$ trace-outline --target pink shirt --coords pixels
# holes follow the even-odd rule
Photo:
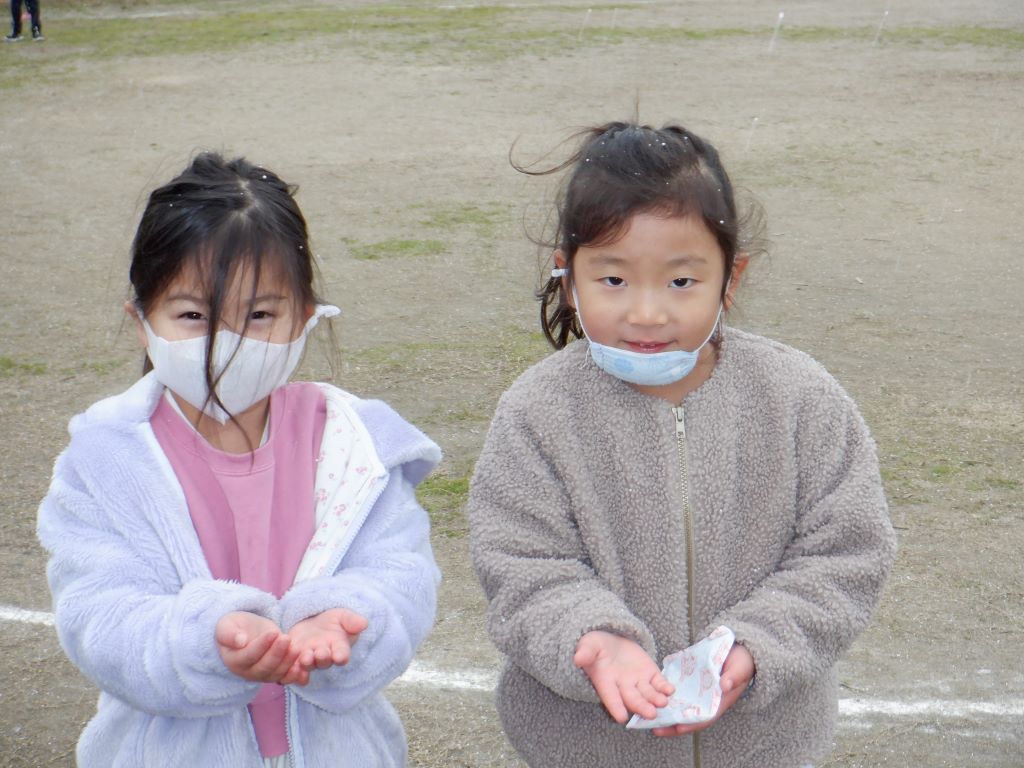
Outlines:
[[[325,396],[315,384],[295,383],[280,387],[271,394],[269,432],[266,442],[250,454],[229,454],[211,447],[164,397],[149,421],[183,488],[192,521],[214,579],[235,580],[281,597],[291,586],[304,553],[314,533],[314,481],[326,417]],[[261,753],[265,758],[285,754],[288,749],[283,686],[266,683],[249,706]]]

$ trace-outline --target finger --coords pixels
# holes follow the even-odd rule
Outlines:
[[[275,632],[265,632],[243,646],[232,652],[232,658],[235,664],[241,667],[250,668],[257,664],[261,658],[265,655],[272,646],[277,636]]]
[[[237,631],[232,634],[226,632],[222,634],[218,633],[216,640],[217,644],[223,649],[230,651],[237,651],[243,649],[249,641],[248,635],[242,631]]]
[[[736,685],[745,684],[752,678],[755,672],[755,667],[752,656],[742,645],[735,645],[727,656],[722,669],[722,678],[732,678]]]
[[[623,703],[618,686],[611,680],[598,675],[596,681],[593,677],[590,679],[601,702],[613,720],[619,723],[625,723],[628,718],[628,713]]]
[[[301,686],[305,686],[309,681],[309,669],[302,666],[298,660],[296,660],[279,682],[283,685],[288,685],[292,684]]]
[[[297,652],[292,651],[290,638],[286,635],[278,635],[272,644],[253,667],[253,671],[266,681],[273,681],[278,680],[286,673],[297,657]]]
[[[661,672],[657,672],[651,679],[651,685],[658,691],[666,696],[671,696],[675,691],[674,686],[665,678]]]
[[[297,659],[296,661],[283,676],[281,676],[277,682],[282,685],[289,685],[295,683],[297,680],[300,672],[302,668]]]
[[[317,668],[322,669],[328,668],[333,665],[333,651],[329,644],[318,647],[315,654],[315,664]]]
[[[727,692],[723,692],[723,694],[716,718],[719,717],[739,700],[746,691],[746,686],[738,686]]]
[[[300,652],[295,663],[306,669],[309,669],[315,666],[315,660],[314,649],[310,647],[307,647]]]
[[[620,693],[623,703],[628,711],[636,713],[645,719],[653,719],[657,714],[657,710],[655,706],[643,696],[636,686],[632,685],[626,685],[621,688]]]
[[[363,616],[352,611],[344,610],[340,618],[340,625],[349,635],[357,635],[365,631],[368,626],[368,620]]]
[[[637,687],[638,692],[646,701],[651,703],[654,707],[659,708],[666,706],[668,703],[668,696],[655,689],[651,684],[644,682],[640,682]]]
[[[596,647],[585,641],[581,642],[573,658],[574,665],[579,668],[584,668],[593,664],[597,660],[598,651]]]
[[[216,625],[215,630],[215,641],[220,645],[230,648],[240,648],[244,646],[248,639],[246,634],[234,617],[226,616],[221,619]]]
[[[349,662],[351,651],[349,643],[343,640],[339,640],[332,645],[332,661],[334,665],[343,666]]]
[[[275,672],[279,677],[285,674],[294,666],[298,664],[300,667],[299,658],[301,651],[289,638],[289,645],[287,650],[276,669]]]

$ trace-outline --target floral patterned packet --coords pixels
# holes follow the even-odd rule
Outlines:
[[[625,726],[630,729],[649,729],[681,724],[694,724],[711,720],[717,713],[722,697],[720,682],[721,671],[727,656],[735,641],[734,633],[726,627],[720,626],[705,639],[683,650],[664,658],[662,674],[676,689],[666,706],[658,709],[656,717],[648,721],[635,714]]]

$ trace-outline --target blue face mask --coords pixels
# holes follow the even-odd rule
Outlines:
[[[589,343],[591,356],[597,366],[606,372],[629,383],[647,386],[660,386],[674,383],[684,378],[695,368],[701,350],[710,341],[718,324],[722,309],[721,304],[711,331],[703,342],[693,351],[677,350],[655,353],[640,353],[608,346],[596,342],[589,337],[579,310],[580,303],[573,284],[572,291],[581,327]],[[552,277],[563,277],[568,270],[556,269],[552,271]]]

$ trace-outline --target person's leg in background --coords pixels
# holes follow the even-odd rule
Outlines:
[[[5,37],[5,41],[16,41],[21,39],[21,26],[22,0],[10,0],[10,9],[12,21],[11,30],[9,34]]]
[[[31,23],[31,29],[33,40],[40,41],[44,39],[41,28],[39,0],[24,0],[30,15]]]

